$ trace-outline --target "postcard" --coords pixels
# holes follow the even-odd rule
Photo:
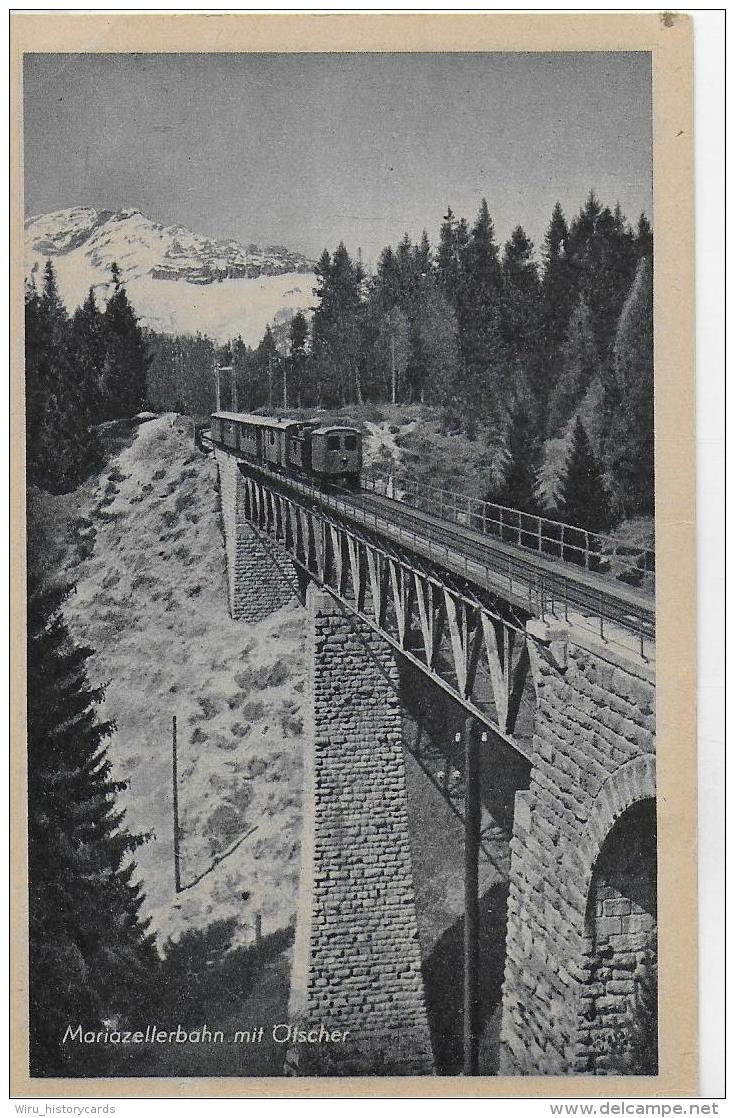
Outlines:
[[[16,1096],[166,1096],[278,1096],[310,1093],[424,1095],[680,1095],[696,1092],[696,980],[691,27],[685,15],[213,15],[65,13],[12,16],[14,311],[12,446],[14,472],[13,1089]]]

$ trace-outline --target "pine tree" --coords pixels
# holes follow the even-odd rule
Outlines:
[[[89,413],[84,379],[71,356],[71,334],[68,316],[58,292],[55,273],[51,261],[46,262],[42,295],[39,296],[34,283],[27,286],[25,308],[27,469],[29,482],[54,493],[69,492],[101,462],[102,454],[97,434],[89,425]]]
[[[636,250],[638,258],[644,257],[653,258],[653,234],[651,226],[645,214],[641,213],[637,227],[635,241]]]
[[[328,405],[362,402],[362,375],[365,359],[362,349],[363,306],[362,301],[362,283],[364,276],[361,266],[353,263],[344,244],[340,242],[331,260],[328,251],[324,253],[317,268],[319,284],[315,290],[319,303],[314,312],[312,324],[312,352],[317,381],[317,393],[320,403]]]
[[[562,351],[579,281],[579,272],[571,263],[568,252],[569,242],[569,230],[560,204],[557,202],[553,210],[543,247],[543,272],[541,282],[540,335],[534,381],[534,394],[542,411],[546,408],[550,396],[561,375],[562,365]]]
[[[115,419],[133,416],[144,408],[146,401],[146,377],[151,358],[147,350],[143,333],[121,280],[118,266],[114,263],[111,269],[113,278],[114,290],[107,304],[104,314],[104,329],[106,344],[106,361],[102,380],[103,394],[103,411],[105,419]]]
[[[537,380],[537,365],[540,332],[541,294],[537,268],[533,256],[533,244],[521,226],[517,226],[504,248],[502,264],[502,298],[501,331],[515,366],[533,385]]]
[[[567,333],[561,356],[562,368],[551,398],[548,411],[548,435],[561,435],[572,418],[599,369],[600,361],[593,331],[590,310],[581,293],[569,322]]]
[[[308,386],[306,384],[308,325],[306,318],[302,311],[298,311],[291,321],[289,332],[289,367],[292,390],[295,395],[297,407],[301,407]]]
[[[634,281],[620,317],[615,340],[612,371],[605,383],[603,457],[616,510],[621,516],[654,515],[654,377],[653,352],[653,280],[651,260],[645,257],[639,262]]]
[[[267,406],[271,411],[277,406],[278,394],[276,377],[280,357],[271,327],[267,325],[263,336],[255,352],[255,364],[257,371],[256,407]]]
[[[561,488],[559,500],[559,514],[566,523],[595,532],[604,531],[610,528],[611,520],[609,503],[603,480],[601,468],[594,455],[584,425],[578,416],[573,431],[565,475]]]
[[[514,401],[509,419],[506,440],[507,463],[503,485],[487,498],[497,504],[531,514],[539,513],[536,495],[537,477],[540,458],[540,442],[528,399],[519,394]]]
[[[29,839],[30,1059],[32,1074],[45,1075],[69,1072],[69,1049],[60,1044],[67,1025],[75,1021],[95,1029],[109,1016],[141,1011],[156,961],[153,943],[140,916],[141,887],[133,882],[135,867],[130,856],[143,839],[126,831],[115,797],[124,785],[113,780],[105,743],[114,725],[97,719],[94,708],[103,695],[87,683],[85,665],[91,650],[73,646],[59,610],[68,591],[44,588],[32,570],[29,579],[28,632],[28,835]]]
[[[508,356],[501,332],[501,272],[493,226],[486,200],[483,198],[465,253],[465,277],[461,285],[457,312],[464,381],[461,391],[466,432],[471,439],[475,437],[478,420],[495,410],[497,402],[507,390],[506,371]]]
[[[102,392],[102,379],[105,367],[106,345],[104,318],[97,305],[93,288],[90,288],[87,298],[74,314],[71,321],[70,338],[70,358],[74,366],[82,400],[86,406],[88,422],[99,423],[101,416]]]

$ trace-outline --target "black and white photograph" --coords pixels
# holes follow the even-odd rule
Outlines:
[[[660,1072],[657,797],[657,478],[654,409],[668,382],[654,358],[655,184],[652,50],[195,50],[25,51],[22,58],[23,296],[27,657],[27,1074],[31,1081],[285,1077],[635,1077],[643,1093]]]

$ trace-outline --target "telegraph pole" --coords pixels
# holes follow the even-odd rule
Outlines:
[[[216,408],[217,412],[221,411],[221,390],[220,369],[219,362],[215,361],[214,369],[215,377]]]
[[[464,852],[465,872],[464,876],[465,908],[464,935],[464,1045],[464,1075],[471,1076],[479,1074],[479,1032],[478,1009],[479,945],[479,854],[481,817],[480,784],[480,760],[476,730],[472,716],[467,716],[464,727],[464,758],[465,794],[464,813],[465,833]],[[483,743],[487,741],[487,733],[482,734]]]
[[[173,798],[173,842],[175,891],[178,895],[181,891],[180,860],[179,833],[178,775],[177,748],[177,720],[175,714],[172,718],[172,776]]]
[[[269,408],[272,412],[273,406],[273,380],[272,359],[272,355],[269,354],[268,359],[268,374],[269,396]]]
[[[392,395],[392,404],[396,405],[396,375],[395,352],[395,339],[393,330],[393,326],[391,326],[390,344],[391,352],[391,373]]]
[[[285,412],[288,408],[287,389],[287,359],[282,357],[281,359],[282,371],[282,381],[283,403],[283,408]]]

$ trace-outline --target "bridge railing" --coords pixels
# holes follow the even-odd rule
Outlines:
[[[546,517],[540,516],[436,487],[419,486],[416,481],[404,481],[391,492],[391,484],[371,478],[366,487],[377,493],[388,496],[484,535],[490,535],[505,542],[603,574],[608,573],[629,584],[644,585],[652,583],[655,577],[655,553],[653,549],[626,543],[612,536],[592,531]]]
[[[368,529],[419,550],[423,549],[428,558],[468,577],[475,577],[489,589],[496,590],[499,584],[515,599],[527,601],[528,611],[545,619],[549,617],[585,624],[599,634],[600,638],[638,649],[645,659],[647,642],[655,642],[655,615],[651,605],[631,600],[629,593],[616,592],[615,588],[590,587],[580,582],[560,568],[558,572],[539,570],[535,562],[519,553],[505,553],[499,559],[491,554],[490,546],[474,536],[448,530],[437,540],[408,502],[396,501],[390,512],[361,504],[359,494],[337,488],[325,490],[292,476],[282,477],[250,464],[270,485],[301,493],[307,500],[307,507],[314,509],[323,506]],[[628,639],[620,640],[627,633]]]

